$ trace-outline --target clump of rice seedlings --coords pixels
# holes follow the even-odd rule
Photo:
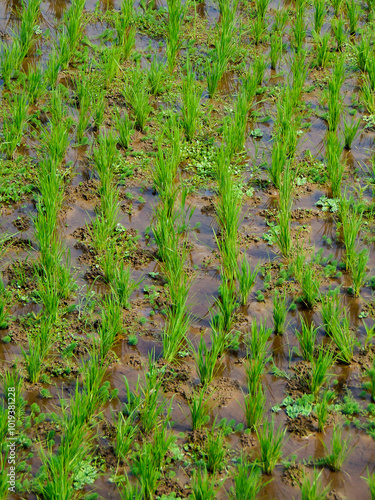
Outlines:
[[[372,474],[371,475],[369,471],[367,473],[367,477],[361,477],[365,480],[369,487],[370,488],[371,500],[374,500],[375,498],[375,473]]]
[[[124,92],[124,96],[131,106],[132,107],[135,119],[135,126],[143,132],[152,109],[149,103],[149,92],[147,86],[147,80],[140,68],[137,68],[132,71],[131,80],[125,85]]]
[[[241,305],[246,305],[250,294],[255,282],[260,269],[260,264],[258,263],[252,272],[251,265],[249,260],[244,256],[238,269],[237,274],[237,278]]]
[[[88,126],[93,112],[92,107],[93,98],[92,91],[92,82],[89,75],[87,75],[83,72],[80,72],[80,74],[76,76],[74,81],[79,105],[79,111],[78,122],[76,132],[77,138],[77,142],[79,143],[83,142],[84,134]]]
[[[220,286],[220,295],[218,299],[215,304],[218,310],[219,317],[215,319],[215,324],[218,330],[224,333],[228,332],[232,329],[234,322],[234,312],[236,308],[237,303],[233,285],[229,280],[223,279],[223,280]],[[225,277],[224,270],[221,274]]]
[[[364,389],[369,392],[374,402],[375,400],[375,357],[373,357],[372,364],[369,368],[365,368],[365,375],[370,378],[366,381],[363,384]]]
[[[285,144],[279,140],[275,140],[273,144],[272,151],[272,155],[271,162],[268,169],[268,172],[270,179],[276,188],[279,189],[281,185],[282,175],[287,160],[286,149]]]
[[[257,323],[256,319],[254,319],[251,326],[251,332],[250,337],[247,341],[248,353],[249,358],[255,360],[260,360],[261,364],[265,364],[268,360],[269,352],[269,346],[268,342],[273,329],[265,327],[267,326],[265,321]],[[250,371],[248,374],[248,380],[253,380]]]
[[[318,34],[320,34],[322,28],[324,23],[326,13],[326,9],[325,0],[315,0],[314,3],[315,10],[314,11],[314,31]]]
[[[339,13],[341,9],[343,4],[343,0],[331,0],[331,3],[334,9],[334,10],[336,17]]]
[[[329,294],[325,296],[321,296],[321,313],[325,330],[328,335],[330,335],[332,331],[332,321],[341,321],[343,308],[338,293],[339,289],[336,290],[338,291],[333,294]]]
[[[351,271],[352,285],[350,289],[354,296],[359,296],[361,288],[364,286],[367,280],[367,265],[369,257],[368,249],[364,249],[357,253],[352,270]]]
[[[200,382],[203,386],[207,386],[213,379],[216,374],[218,360],[219,356],[220,345],[217,343],[213,343],[210,349],[207,346],[202,335],[200,341],[197,351],[193,350],[197,372]]]
[[[277,66],[277,64],[282,54],[283,48],[283,43],[281,34],[279,32],[275,32],[275,33],[271,35],[270,42],[270,51],[271,69],[275,70]]]
[[[325,68],[329,61],[330,57],[329,42],[331,37],[330,33],[325,33],[323,36],[313,31],[314,40],[316,44],[316,63],[317,67],[321,68]]]
[[[299,342],[300,349],[304,360],[308,361],[312,361],[314,352],[317,333],[319,327],[315,328],[314,322],[309,323],[300,315],[301,328],[301,332],[295,331],[296,338]]]
[[[332,196],[335,198],[341,198],[341,186],[344,173],[346,165],[345,160],[341,159],[342,149],[342,145],[339,140],[335,133],[329,133],[327,139],[326,145],[327,161],[327,169],[330,180],[332,192]]]
[[[159,62],[155,54],[153,58],[150,66],[147,73],[147,77],[150,89],[151,95],[159,95],[163,90],[167,71],[165,62],[161,60]]]
[[[360,132],[358,131],[361,121],[359,118],[357,121],[353,120],[352,119],[350,123],[344,117],[344,147],[349,150],[351,147],[353,142],[356,138]]]
[[[342,433],[342,426],[337,424],[333,426],[333,431],[330,443],[330,449],[329,453],[326,445],[324,445],[328,453],[325,456],[322,460],[322,463],[333,471],[340,471],[351,450],[349,446],[350,442],[350,437],[344,440]]]
[[[355,334],[351,331],[350,326],[350,320],[345,310],[343,310],[342,318],[340,322],[338,318],[331,318],[331,328],[330,335],[335,343],[337,347],[339,352],[336,358],[344,363],[350,364],[353,358],[354,354],[354,348],[358,343]]]
[[[324,429],[329,417],[330,411],[330,406],[332,402],[335,398],[335,391],[325,390],[321,399],[315,406],[315,412],[317,417],[318,423],[318,429],[320,432],[324,432]]]
[[[316,304],[319,297],[319,280],[314,267],[308,267],[304,269],[301,281],[302,293],[302,299],[304,303],[309,309],[313,309]]]
[[[327,382],[330,374],[328,372],[335,362],[335,358],[334,354],[329,351],[325,352],[320,348],[317,358],[313,358],[311,364],[311,378],[309,381],[309,386],[312,393],[316,399],[320,390]]]
[[[306,57],[307,53],[305,50],[301,50],[295,54],[292,63],[291,67],[293,76],[293,86],[290,92],[290,99],[292,103],[293,107],[297,107],[300,103],[303,89],[307,77],[308,71],[308,65],[306,62]],[[292,133],[295,138],[293,142],[297,140],[297,131],[300,125],[300,119],[297,114],[292,121]],[[294,156],[295,147],[289,137],[288,152],[289,156]]]
[[[289,10],[286,8],[279,8],[275,11],[274,16],[274,23],[271,29],[275,32],[282,34],[284,33],[286,26],[289,20]]]
[[[134,131],[134,124],[125,110],[124,115],[125,116],[121,116],[118,108],[115,115],[116,130],[118,130],[119,136],[119,143],[123,148],[128,149],[131,143],[131,139]]]
[[[245,416],[247,427],[250,429],[256,430],[260,426],[264,419],[265,412],[266,406],[266,396],[262,385],[260,381],[256,384],[252,383],[248,383],[248,393],[244,395],[244,403],[243,408]]]
[[[192,490],[191,495],[192,500],[209,500],[216,497],[219,487],[215,487],[215,476],[210,477],[206,468],[203,468],[198,471],[194,468],[191,482],[191,486]]]
[[[340,204],[340,216],[342,233],[346,251],[345,262],[347,270],[353,271],[357,258],[358,250],[356,241],[362,224],[363,211],[360,205],[355,202],[352,196],[350,198],[342,197]]]
[[[271,422],[266,421],[261,428],[257,429],[256,431],[260,447],[260,452],[259,463],[264,473],[271,475],[283,455],[283,449],[285,442],[286,427],[284,429],[280,425],[276,430],[275,428],[274,417]]]
[[[222,430],[215,432],[215,428],[216,420],[210,432],[207,433],[207,438],[204,446],[204,450],[206,457],[206,465],[208,472],[215,474],[216,472],[220,472],[224,467],[225,463],[226,451],[225,442],[225,438],[224,434]]]
[[[11,115],[4,118],[3,125],[3,132],[4,140],[2,143],[2,148],[8,159],[12,159],[16,150],[22,139],[25,127],[28,121],[28,110],[29,106],[27,94],[25,93],[20,94],[16,93],[14,97],[10,96],[6,98],[10,111]]]
[[[236,9],[238,4],[238,0],[234,0],[233,4],[228,2],[228,6],[222,11],[221,28],[217,36],[218,37],[216,42],[212,57],[212,64],[207,66],[207,87],[210,98],[213,98],[217,90],[218,85],[227,67],[229,61],[235,49],[236,40],[234,35],[236,30]]]
[[[133,415],[125,417],[122,412],[118,412],[117,422],[113,413],[112,414],[115,424],[116,432],[116,438],[115,453],[117,457],[122,460],[126,460],[129,451],[139,430],[137,425],[134,423],[134,419]]]
[[[346,0],[346,8],[348,16],[349,22],[349,27],[350,33],[351,35],[355,35],[358,25],[359,17],[361,13],[361,9],[359,5],[354,1],[356,0]]]
[[[185,296],[184,303],[176,313],[174,310],[168,310],[167,315],[166,324],[162,335],[163,349],[163,357],[166,362],[173,362],[177,357],[179,352],[183,350],[183,348],[186,343],[187,335],[191,321],[190,315],[187,309],[186,302],[186,298]]]
[[[105,89],[108,89],[113,82],[117,75],[120,66],[121,56],[121,48],[117,47],[114,45],[111,47],[107,47],[104,51],[102,55],[102,70],[104,85]]]
[[[306,36],[306,28],[304,16],[305,14],[305,9],[303,4],[298,6],[296,13],[296,18],[294,22],[291,27],[291,31],[293,38],[293,44],[296,51],[297,52],[302,49],[302,46]]]
[[[234,107],[234,117],[229,121],[225,121],[224,128],[223,139],[226,145],[226,153],[229,161],[233,156],[234,154],[241,151],[244,146],[246,138],[247,118],[249,110],[248,99],[245,91],[243,91],[238,94]]]
[[[181,0],[167,0],[168,9],[167,40],[167,47],[166,51],[169,69],[172,72],[176,64],[176,58],[181,45],[182,24],[187,11],[188,3],[183,4]]]
[[[121,307],[117,300],[108,295],[104,297],[101,312],[101,317],[102,321],[100,326],[98,329],[98,333],[100,341],[100,354],[102,359],[105,359],[108,353],[115,343],[116,337],[122,330],[122,312]]]
[[[369,62],[371,53],[371,49],[370,42],[368,38],[363,37],[358,43],[355,47],[356,51],[356,64],[358,69],[363,72],[367,69]]]
[[[159,468],[155,467],[153,453],[154,455],[154,443],[152,442],[144,441],[142,447],[139,451],[137,458],[133,462],[132,472],[136,476],[140,483],[142,493],[142,497],[146,500],[152,500],[154,496],[161,473]]]
[[[241,456],[240,461],[235,471],[233,479],[234,481],[234,487],[231,488],[230,494],[230,498],[234,500],[255,500],[258,496],[260,492],[269,482],[262,484],[262,476],[261,469],[257,463],[250,463],[245,456]]]
[[[0,42],[1,56],[0,69],[2,78],[3,78],[5,86],[10,87],[11,81],[14,77],[15,73],[21,65],[23,57],[21,45],[18,38],[13,39],[11,44]]]
[[[324,500],[327,496],[330,490],[330,485],[323,489],[320,478],[322,471],[318,472],[315,468],[311,479],[305,472],[303,478],[300,488],[302,500]]]
[[[211,409],[210,398],[206,398],[207,394],[205,389],[193,392],[188,402],[192,423],[192,431],[198,430],[209,422],[209,414]]]
[[[117,45],[121,47],[121,55],[123,59],[128,59],[135,45],[135,39],[136,31],[135,27],[131,26],[132,19],[133,13],[133,0],[123,0],[121,4],[121,9],[119,14],[115,16],[115,27],[117,34]]]
[[[105,110],[106,102],[105,97],[106,93],[104,90],[98,92],[95,103],[94,104],[95,107],[93,115],[94,123],[95,128],[98,129],[102,126],[104,119]]]
[[[286,319],[288,311],[287,302],[287,295],[285,292],[281,294],[276,290],[273,296],[273,314],[274,330],[275,334],[281,335],[285,332],[286,324]]]
[[[267,29],[267,26],[264,18],[259,10],[256,11],[256,16],[251,25],[251,34],[254,41],[255,44],[257,47],[262,40],[265,33]]]
[[[22,54],[22,59],[26,57],[35,41],[35,35],[34,28],[37,20],[40,14],[40,8],[41,0],[30,0],[27,5],[23,3],[23,8],[20,14],[21,22],[18,35],[18,39],[20,43]]]
[[[339,84],[336,78],[332,77],[332,79],[328,83],[328,128],[330,132],[336,132],[338,128],[343,111],[343,100],[340,94],[341,83],[341,79]]]
[[[199,108],[201,95],[201,91],[195,80],[195,76],[188,59],[187,66],[186,75],[183,79],[182,86],[182,100],[183,104],[182,113],[182,124],[188,141],[192,141],[195,135],[198,126]]]
[[[346,34],[344,29],[345,27],[345,20],[341,18],[333,18],[331,21],[331,26],[334,36],[336,40],[336,47],[337,51],[341,52],[343,49],[344,45],[346,41]]]
[[[4,329],[7,328],[9,319],[10,318],[8,309],[6,306],[6,300],[4,296],[0,296],[0,329]]]
[[[46,90],[44,79],[44,75],[40,66],[36,64],[36,66],[30,69],[27,75],[27,92],[30,105],[33,104],[40,98],[45,94]]]
[[[292,250],[292,240],[290,227],[292,202],[291,197],[291,189],[292,185],[290,173],[290,164],[288,163],[285,169],[282,183],[280,189],[280,201],[279,203],[280,207],[278,215],[278,225],[271,228],[271,232],[276,242],[283,257],[289,258]]]
[[[128,308],[130,307],[130,298],[132,294],[139,286],[143,282],[143,277],[136,281],[132,280],[132,274],[130,266],[125,266],[123,262],[119,263],[121,264],[115,266],[114,274],[110,284],[113,292],[116,296],[121,307]]]

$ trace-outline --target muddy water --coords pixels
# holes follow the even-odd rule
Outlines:
[[[209,342],[209,322],[221,282],[214,235],[218,228],[214,213],[206,209],[213,192],[202,190],[188,197],[187,203],[195,207],[189,234],[191,249],[187,264],[194,272],[189,298],[193,323],[188,336],[196,346],[202,333]],[[125,339],[120,340],[114,351],[119,360],[111,365],[106,376],[113,388],[118,388],[120,403],[126,399],[123,377],[127,377],[132,388],[141,374],[140,364],[145,363],[152,349],[158,358],[162,353],[161,342],[157,339],[166,321],[161,314],[150,315],[152,309],[143,292],[145,285],[155,284],[149,273],[160,272],[159,262],[153,260],[148,264],[134,268],[134,278],[145,277],[144,281],[132,298],[137,315],[148,319],[147,332],[139,328],[139,343],[131,348]],[[324,468],[321,477],[324,485],[330,484],[341,498],[370,499],[368,488],[361,477],[375,470],[375,454],[374,439],[349,425],[344,431],[345,437],[350,435],[352,451],[342,470],[334,473]],[[295,230],[306,225],[305,244],[316,252],[323,248],[323,258],[332,254],[340,263],[344,256],[343,244],[336,241],[336,221],[335,214],[324,216],[315,205],[322,196],[330,193],[326,187],[311,185],[308,191],[302,186],[294,201],[293,209],[310,209],[317,213],[311,217],[294,220],[292,226]],[[255,188],[254,200],[246,199],[239,233],[249,237],[240,249],[251,259],[252,264],[282,261],[275,246],[271,246],[261,237],[269,230],[264,212],[277,206],[277,193]],[[245,347],[242,343],[238,353],[228,353],[224,358],[218,375],[213,384],[216,404],[211,417],[232,419],[245,424],[243,410],[243,393],[246,389],[246,376],[243,361],[246,356]],[[69,250],[79,292],[76,299],[77,305],[91,286],[84,277],[88,267],[81,262],[82,253],[73,234],[77,229],[85,227],[95,216],[95,209],[98,199],[85,200],[79,196],[73,201],[67,201],[61,219],[61,234]],[[146,232],[151,223],[153,208],[159,202],[149,182],[145,189],[135,181],[121,188],[120,192],[134,195],[130,214],[122,196],[121,223],[125,228],[139,231],[141,248],[149,249]],[[252,121],[249,131],[259,128],[263,135],[261,139],[248,138],[246,145],[248,162],[244,176],[247,180],[256,167],[256,178],[267,179],[263,164],[270,159],[272,131],[275,114],[274,100],[264,101],[260,95],[254,108],[270,118],[266,121]],[[281,370],[290,373],[290,367],[302,359],[292,349],[298,346],[294,331],[300,327],[299,313],[319,326],[322,320],[318,311],[307,311],[300,303],[296,310],[289,312],[285,336],[272,336],[271,343],[275,365]],[[325,452],[324,444],[329,445],[333,427],[329,425],[324,435],[313,430],[304,438],[288,432],[284,458],[293,462],[295,454],[299,461],[322,458]],[[240,308],[240,321],[235,325],[245,339],[253,319],[264,320],[272,328],[272,295],[265,291],[265,301],[257,302],[255,292],[263,287],[263,277],[259,275],[248,305]],[[351,180],[354,170],[360,169],[357,186],[365,187],[366,162],[374,143],[374,133],[363,129],[345,156],[348,166],[347,186],[353,187]],[[313,115],[305,119],[311,125],[298,143],[298,154],[308,150],[320,160],[325,157],[324,139],[328,126],[324,119]],[[273,478],[258,498],[299,499],[299,490],[285,480],[285,467],[281,463],[276,469]],[[29,404],[36,401],[46,413],[52,411],[62,393],[70,394],[73,381],[56,378],[47,386],[53,397],[49,400],[39,398],[39,389],[30,387],[25,396]],[[363,341],[365,333],[360,314],[366,302],[372,300],[372,289],[364,286],[358,299],[342,294],[352,325],[358,332],[358,338]],[[14,223],[21,215],[31,219],[37,213],[32,200],[26,200],[16,206],[3,207],[0,217],[0,230],[16,234]],[[57,27],[70,3],[52,0],[41,4],[40,27],[55,36]],[[179,433],[189,431],[191,427],[186,399],[179,394],[166,393],[166,397],[173,400],[173,422],[178,444],[186,443]],[[88,147],[68,149],[66,161],[72,161],[75,173],[71,185],[76,186],[95,178],[95,174],[85,163]],[[31,248],[9,248],[2,262],[2,268],[7,269],[15,259],[38,258],[32,222],[28,229],[19,231],[19,238],[31,241]],[[357,363],[349,367],[337,364],[333,374],[340,387],[347,386],[359,399],[361,370]],[[287,380],[267,373],[263,381],[267,396],[268,418],[272,415],[271,408],[284,400]],[[0,6],[1,29],[8,33],[19,26],[16,11],[21,3],[1,1]],[[150,64],[145,57],[150,44],[161,58],[165,52],[165,45],[142,33],[137,33],[136,50],[142,53],[142,66]],[[289,72],[288,58],[290,53],[289,47],[275,70],[266,69],[264,85],[271,87],[285,78]],[[196,14],[206,21],[208,27],[214,26],[220,16],[218,5],[211,1],[196,3]],[[21,354],[21,345],[0,343],[1,368],[7,370]],[[227,72],[219,86],[229,104],[240,83],[235,72]],[[95,490],[104,498],[119,499],[117,489],[109,480],[108,470],[106,475],[95,481]],[[9,312],[17,318],[39,313],[40,304],[17,302]],[[342,90],[347,105],[351,106],[351,96],[358,96],[358,80],[355,75],[346,80]],[[199,382],[192,358],[182,360],[182,366],[189,369],[190,376],[184,388],[188,394]],[[39,42],[37,47],[41,54],[26,58],[24,66],[47,61],[50,48],[49,43]],[[105,21],[86,25],[85,34],[97,45],[99,36],[108,26]],[[344,291],[350,284],[350,277],[344,272],[341,278],[324,280],[321,291],[340,284]],[[312,111],[322,109],[319,91],[303,94]],[[228,437],[228,446],[238,453],[244,448],[238,433]],[[222,487],[216,498],[227,498],[232,482],[221,475]],[[246,449],[254,459],[258,453],[257,439],[252,436]],[[102,1],[99,6],[102,12],[120,8],[119,2]],[[182,486],[190,481],[187,472],[180,466],[175,472]],[[97,281],[92,287],[96,294],[106,293],[109,287]],[[373,243],[368,245],[370,253],[369,268],[373,268],[375,261],[375,248]],[[275,415],[277,425],[286,425],[286,413],[282,411]],[[35,158],[35,144],[30,138],[27,152]],[[34,474],[41,465],[35,455],[31,462]],[[93,12],[97,4],[91,0],[86,3],[86,11]],[[311,73],[306,82],[306,88],[315,82],[316,74]],[[312,48],[311,32],[307,34],[305,48]],[[269,9],[283,7],[283,2],[270,2]],[[366,200],[372,201],[372,193],[369,189],[363,193]],[[318,342],[328,342],[323,333],[318,333]],[[328,247],[322,236],[330,237],[334,243]],[[155,2],[156,8],[166,7],[166,1]],[[110,406],[105,409],[105,416],[111,421]],[[258,50],[267,53],[269,49],[261,44]],[[118,401],[111,405],[116,411],[121,407]],[[322,33],[329,31],[329,23],[325,22]],[[365,322],[370,326],[374,321],[368,317]],[[145,202],[136,201],[141,194]],[[356,118],[364,116],[357,111]],[[367,395],[364,402],[370,402]]]

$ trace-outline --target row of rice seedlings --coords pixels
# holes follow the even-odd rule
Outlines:
[[[9,87],[11,80],[14,76],[15,72],[20,68],[23,60],[28,54],[36,40],[35,29],[38,18],[40,14],[40,0],[31,0],[27,3],[29,4],[23,3],[19,12],[20,22],[18,33],[13,32],[13,36],[11,44],[7,44],[6,42],[1,42],[0,46],[1,54],[2,54],[0,67],[1,74],[4,81],[5,85]]]
[[[85,0],[73,0],[69,9],[64,13],[64,19],[63,30],[59,37],[57,46],[59,54],[59,62],[62,69],[67,69],[70,62],[74,55],[83,35],[84,22],[83,17],[84,12]]]
[[[239,0],[235,0],[232,2],[226,2],[221,17],[221,22],[220,27],[215,44],[215,48],[212,54],[212,63],[207,65],[207,87],[210,98],[213,98],[217,90],[220,81],[235,50],[236,39],[235,35],[236,31],[236,20],[237,22],[236,11]]]

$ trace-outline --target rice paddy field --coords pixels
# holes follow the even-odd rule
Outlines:
[[[0,114],[0,448],[0,499],[56,500],[289,499],[375,500],[375,246],[375,152],[375,2],[351,0],[242,1],[122,0],[50,0],[6,1],[0,1],[1,89]]]

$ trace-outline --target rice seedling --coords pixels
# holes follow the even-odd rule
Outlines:
[[[126,460],[129,452],[136,436],[138,432],[138,426],[134,423],[134,419],[133,415],[125,417],[122,412],[118,412],[117,422],[113,413],[112,412],[113,419],[115,423],[116,433],[116,440],[115,453],[118,459]]]
[[[13,39],[12,43],[8,44],[4,42],[0,42],[1,54],[0,69],[2,77],[6,86],[9,87],[13,78],[16,72],[20,66],[23,58],[21,44],[17,38]]]
[[[220,286],[220,295],[218,299],[215,304],[217,308],[219,313],[218,324],[220,325],[220,329],[223,333],[227,333],[232,329],[234,322],[234,312],[236,308],[237,304],[236,297],[234,292],[234,288],[231,282],[224,279]]]
[[[350,289],[354,296],[359,296],[361,288],[364,286],[367,280],[367,265],[369,257],[369,253],[367,249],[363,249],[363,250],[357,253],[352,270],[351,271],[352,285]]]
[[[79,109],[78,122],[76,130],[77,141],[80,143],[83,141],[84,134],[88,126],[93,112],[92,107],[93,98],[90,77],[81,72],[80,75],[75,77],[75,84],[76,92],[79,104]]]
[[[275,241],[276,242],[283,257],[287,258],[290,256],[292,248],[292,240],[290,227],[291,215],[291,204],[288,206],[282,206],[278,214],[278,225],[271,228],[271,233]]]
[[[372,362],[372,366],[368,367],[370,368],[365,368],[365,376],[369,378],[369,380],[365,381],[363,384],[363,388],[370,393],[372,399],[375,401],[375,357],[373,357]]]
[[[260,492],[269,482],[262,484],[262,478],[261,469],[257,463],[250,463],[245,456],[242,456],[234,474],[234,487],[232,487],[230,492],[232,500],[255,500],[258,496]]]
[[[102,359],[105,359],[108,353],[115,343],[116,337],[122,330],[122,312],[121,307],[118,301],[110,296],[104,296],[101,312],[101,324],[98,329],[98,333],[100,342],[100,354]]]
[[[332,330],[332,321],[336,321],[340,322],[342,318],[342,314],[343,308],[338,293],[334,293],[333,295],[330,294],[325,296],[321,296],[321,313],[325,330],[328,335],[330,335]]]
[[[283,34],[288,23],[289,19],[289,10],[286,8],[278,8],[275,12],[274,19],[274,23],[272,29],[273,31],[278,33]]]
[[[176,64],[176,60],[181,44],[181,40],[182,24],[188,8],[188,2],[183,4],[181,0],[167,0],[168,10],[168,15],[167,34],[168,32],[166,53],[168,62],[169,70],[172,72]]]
[[[300,488],[302,497],[301,496],[302,500],[324,500],[327,496],[330,490],[330,485],[323,489],[320,478],[322,471],[318,472],[315,468],[311,479],[305,472],[303,478]]]
[[[349,150],[351,147],[354,140],[355,140],[359,133],[358,129],[359,129],[360,124],[361,120],[358,119],[357,121],[353,120],[352,119],[350,123],[344,117],[344,147]]]
[[[182,351],[185,344],[191,320],[190,315],[185,308],[181,308],[176,314],[174,311],[167,311],[167,318],[164,331],[162,335],[163,349],[163,357],[168,364],[176,359],[179,352]],[[185,299],[185,305],[186,303],[186,297]]]
[[[341,9],[343,4],[343,0],[331,0],[331,3],[334,9],[334,10],[336,17],[339,13]]]
[[[131,120],[126,110],[123,117],[121,116],[118,107],[116,111],[115,118],[116,129],[119,133],[119,143],[123,148],[128,149],[130,146],[132,137],[134,130],[134,124]]]
[[[281,335],[285,332],[286,326],[286,319],[288,311],[287,302],[287,296],[285,292],[281,294],[276,290],[273,296],[273,315],[274,331],[276,335]]]
[[[296,51],[297,52],[302,49],[302,46],[306,36],[306,28],[304,16],[305,12],[304,11],[304,7],[299,7],[296,12],[296,18],[294,23],[291,27],[291,31],[293,38],[293,44]]]
[[[30,105],[34,103],[45,94],[46,90],[44,80],[44,74],[40,66],[35,66],[33,69],[29,70],[27,77],[27,92]]]
[[[255,44],[257,47],[262,40],[267,29],[267,26],[265,22],[264,18],[262,18],[260,14],[257,12],[256,18],[254,19],[252,24],[251,25],[251,34],[254,41]]]
[[[225,464],[225,458],[227,451],[225,445],[225,438],[224,434],[222,430],[215,431],[215,427],[216,421],[215,421],[211,430],[207,435],[207,438],[205,443],[204,450],[206,457],[206,465],[208,472],[215,474],[223,469]]]
[[[121,9],[119,14],[115,18],[115,27],[117,35],[117,45],[122,48],[121,53],[124,59],[128,59],[135,44],[135,38],[136,32],[135,28],[131,26],[131,24],[133,13],[133,0],[125,0],[121,2]]]
[[[374,500],[375,498],[375,473],[371,474],[369,473],[371,472],[367,471],[367,477],[361,477],[365,480],[369,487],[370,488],[371,500]]]
[[[333,431],[330,444],[330,451],[328,452],[327,446],[323,443],[327,452],[325,456],[322,460],[322,463],[333,471],[340,471],[351,450],[349,446],[350,442],[350,438],[343,439],[342,430],[342,426],[337,424],[333,426]]]
[[[192,141],[195,135],[198,126],[199,108],[201,96],[201,91],[195,80],[195,75],[188,60],[187,64],[186,75],[182,83],[182,100],[183,104],[182,113],[182,124],[188,141]]]
[[[28,338],[28,346],[29,354],[22,348],[21,349],[29,379],[31,383],[38,383],[44,364],[45,353],[43,352],[40,340],[37,335],[34,339],[29,333]]]
[[[248,390],[248,394],[244,395],[244,402],[243,409],[245,416],[247,426],[249,429],[256,430],[260,426],[264,419],[265,412],[266,406],[266,396],[263,389],[262,385],[259,381],[256,385],[256,390],[254,387],[254,383],[249,384]]]
[[[344,363],[350,364],[352,360],[354,353],[354,349],[358,342],[354,333],[350,329],[350,320],[345,309],[340,322],[336,317],[331,319],[330,335],[335,343],[338,349],[337,359]]]
[[[326,9],[325,0],[315,0],[314,3],[315,10],[314,11],[314,31],[319,35],[323,26],[325,18],[326,13]]]
[[[367,69],[369,63],[371,52],[371,48],[370,43],[368,39],[364,37],[359,42],[355,47],[356,51],[356,64],[358,69],[363,72]]]
[[[27,56],[35,40],[35,36],[34,27],[38,18],[40,14],[40,8],[41,0],[30,0],[27,5],[25,4],[22,6],[24,7],[21,14],[20,13],[21,21],[18,36],[22,53],[22,59]]]
[[[268,174],[272,182],[277,189],[281,187],[282,175],[286,161],[287,161],[285,144],[281,141],[275,139],[273,145],[271,162],[268,169]]]
[[[238,94],[234,108],[234,115],[230,122],[226,121],[224,125],[224,131],[223,136],[226,146],[226,153],[229,161],[233,156],[234,154],[241,151],[244,146],[246,137],[247,119],[249,109],[247,93],[243,91]]]
[[[4,296],[0,296],[0,329],[4,329],[8,327],[8,322],[10,317],[9,314],[9,310],[6,306],[6,300]]]
[[[11,96],[9,99],[8,104],[11,111],[11,116],[5,116],[3,123],[3,132],[4,140],[2,144],[2,147],[8,159],[12,159],[16,150],[22,139],[25,127],[28,121],[28,110],[29,106],[27,94],[23,93],[14,95],[14,102]]]
[[[350,33],[351,35],[355,35],[358,25],[359,17],[361,13],[361,10],[359,5],[353,0],[346,0],[346,7],[349,23],[349,27]]]
[[[319,297],[319,281],[317,277],[315,268],[311,267],[305,268],[303,273],[301,282],[302,292],[302,299],[306,306],[311,309],[314,307]]]
[[[324,432],[324,429],[329,417],[330,413],[330,405],[334,399],[335,395],[334,391],[326,390],[323,394],[321,400],[316,404],[315,408],[315,412],[317,417],[318,423],[318,428],[319,432]]]
[[[311,364],[311,379],[308,381],[311,392],[316,399],[320,390],[326,383],[330,375],[328,372],[334,363],[335,362],[335,358],[334,354],[329,351],[325,352],[320,348],[317,358],[313,358]]]
[[[267,326],[265,321],[257,323],[255,317],[251,326],[251,332],[250,337],[247,341],[248,353],[251,359],[260,360],[263,364],[267,361],[269,353],[268,351],[269,347],[268,342],[273,329],[265,327]],[[248,378],[251,379],[250,375]]]
[[[272,34],[270,40],[270,51],[271,69],[275,70],[277,66],[277,64],[282,54],[283,48],[283,44],[282,37],[280,33],[276,32],[276,33]]]
[[[147,75],[150,91],[152,95],[159,95],[163,91],[166,77],[166,63],[162,60],[158,61],[158,60],[155,54],[148,70]]]
[[[301,328],[301,332],[295,331],[296,338],[297,338],[303,358],[307,361],[312,361],[315,347],[317,332],[319,328],[315,328],[314,322],[309,323],[300,315]]]
[[[105,95],[105,91],[99,91],[97,95],[96,99],[93,104],[94,104],[94,110],[93,115],[94,125],[96,129],[99,129],[102,125],[104,120],[105,114],[105,108],[106,104]]]
[[[341,186],[346,165],[345,161],[341,157],[342,149],[342,145],[339,140],[335,133],[329,133],[327,139],[326,145],[327,163],[327,169],[331,185],[332,193],[333,198],[341,198]]]
[[[125,266],[123,262],[119,263],[121,264],[115,266],[115,270],[113,278],[111,281],[111,287],[113,292],[116,296],[118,301],[121,306],[128,309],[130,306],[130,298],[132,294],[139,286],[143,282],[143,277],[136,281],[132,280],[132,274],[130,266]]]
[[[313,32],[314,40],[316,44],[316,63],[317,67],[321,68],[325,68],[329,62],[330,56],[329,43],[331,36],[328,32],[323,35]]]
[[[208,398],[205,388],[199,391],[195,391],[192,393],[188,402],[192,424],[192,431],[198,430],[209,422],[209,416],[211,408],[211,402],[209,396]]]
[[[134,459],[133,464],[132,471],[139,481],[141,486],[142,496],[145,500],[152,500],[154,496],[161,473],[154,465],[153,460],[153,448],[154,444],[151,442],[144,441],[142,446],[136,459]]]
[[[132,73],[131,79],[124,88],[124,96],[131,106],[132,107],[135,119],[135,126],[139,128],[143,133],[152,108],[149,103],[149,92],[147,86],[147,79],[144,78],[144,75],[140,68],[136,68]]]
[[[244,256],[239,267],[238,266],[237,277],[238,285],[241,305],[246,305],[247,302],[252,289],[254,285],[260,269],[260,264],[258,263],[252,271],[250,261]]]
[[[209,500],[215,497],[220,487],[215,487],[215,476],[211,477],[209,475],[206,468],[202,469],[198,471],[194,469],[191,482],[191,486],[192,490],[191,495],[192,500]]]
[[[345,258],[346,270],[354,271],[354,267],[357,260],[357,245],[356,240],[360,230],[362,222],[363,214],[362,208],[355,202],[352,196],[348,198],[343,196],[340,202],[340,214],[342,234],[345,246],[346,253]]]
[[[334,36],[336,40],[336,45],[337,51],[342,51],[346,40],[346,34],[344,29],[345,25],[345,20],[341,18],[337,19],[338,18],[333,18],[331,21],[331,26]]]
[[[368,76],[366,75],[361,86],[361,96],[366,108],[367,109],[368,113],[373,114],[375,111],[375,95],[371,87],[371,85]]]
[[[262,427],[256,430],[256,433],[259,441],[260,451],[259,463],[264,473],[271,475],[283,455],[283,449],[285,441],[286,428],[282,429],[282,425],[275,429],[274,417],[270,422],[266,420]]]
[[[209,350],[207,346],[202,335],[199,343],[197,352],[193,349],[193,354],[195,361],[198,376],[202,385],[206,386],[211,383],[216,373],[218,359],[220,346],[214,343]]]

